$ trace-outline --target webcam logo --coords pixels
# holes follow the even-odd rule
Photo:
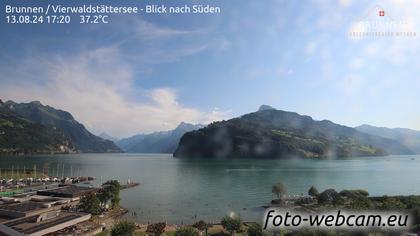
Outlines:
[[[364,15],[358,17],[354,17],[354,20],[347,35],[352,39],[376,38],[387,37],[403,37],[407,38],[412,37],[416,37],[416,32],[412,24],[404,20],[395,18],[392,14],[392,11],[386,10],[380,5],[374,5],[368,9]]]

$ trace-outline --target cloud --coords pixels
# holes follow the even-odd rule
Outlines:
[[[174,37],[175,36],[190,35],[197,32],[199,31],[193,31],[181,30],[173,29],[169,28],[159,27],[147,21],[143,20],[139,18],[133,18],[134,30],[134,31],[137,35],[137,36],[150,40],[168,38]]]
[[[16,67],[24,77],[17,78],[15,74],[6,74],[7,81],[3,81],[0,90],[3,99],[10,99],[20,102],[39,100],[43,103],[71,112],[77,120],[84,124],[95,133],[105,132],[118,137],[124,137],[138,133],[172,129],[182,121],[196,123],[208,123],[215,120],[223,119],[227,114],[218,110],[206,112],[184,106],[178,102],[178,95],[175,89],[167,88],[146,89],[134,87],[135,75],[131,66],[122,60],[122,52],[116,47],[101,48],[79,54],[73,57],[53,56],[33,59],[29,57],[21,61]],[[38,81],[42,76],[42,84]]]
[[[210,48],[219,51],[225,50],[230,46],[230,42],[224,39],[214,38],[210,42],[205,35],[205,30],[186,30],[160,26],[140,18],[132,17],[126,17],[108,27],[113,27],[118,36],[109,41],[101,41],[102,44],[92,44],[92,38],[85,40],[80,39],[79,43],[85,45],[96,45],[91,48],[83,47],[84,51],[67,53],[60,52],[51,52],[45,53],[34,48],[26,52],[16,60],[0,63],[0,69],[4,77],[0,78],[1,85],[0,89],[1,99],[5,100],[10,99],[19,102],[38,100],[45,104],[71,112],[77,120],[85,125],[95,133],[105,132],[113,136],[124,137],[136,134],[171,129],[177,126],[180,122],[207,123],[226,118],[230,112],[217,109],[205,111],[182,105],[179,101],[179,95],[176,89],[167,87],[160,87],[144,88],[139,84],[142,74],[153,73],[154,65],[167,63],[200,53]],[[95,34],[99,37],[103,36],[103,32],[113,31],[100,25],[89,29],[91,34]]]

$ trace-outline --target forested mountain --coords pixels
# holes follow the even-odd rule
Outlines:
[[[74,148],[70,140],[60,131],[52,127],[34,123],[20,116],[14,112],[5,104],[0,99],[0,153],[13,154],[24,154],[47,153],[62,153],[73,152]]]
[[[116,142],[118,146],[126,152],[135,153],[173,153],[177,146],[181,137],[187,132],[198,129],[203,127],[203,125],[195,125],[187,123],[182,122],[173,130],[168,131],[156,132],[149,134],[141,134],[133,136],[129,138],[122,139]]]
[[[118,152],[122,151],[112,141],[106,140],[96,136],[89,132],[83,125],[76,121],[70,113],[62,110],[56,109],[50,106],[46,106],[37,101],[26,103],[17,103],[10,100],[3,104],[11,111],[29,121],[32,123],[50,127],[62,133],[72,144],[76,152],[91,153]]]
[[[362,132],[378,136],[392,139],[396,140],[402,144],[409,148],[417,154],[420,154],[420,131],[412,130],[413,129],[399,128],[395,128],[377,127],[369,125],[362,125],[354,128]]]
[[[394,140],[367,134],[350,127],[339,125],[327,120],[315,121],[309,116],[305,116],[292,112],[277,110],[267,106],[262,106],[258,111],[225,121],[215,122],[202,129],[186,133],[182,138],[174,154],[175,157],[202,157],[206,158],[249,157],[272,158],[281,158],[293,156],[312,158],[327,158],[361,156],[373,156],[391,154],[414,154],[411,150]]]

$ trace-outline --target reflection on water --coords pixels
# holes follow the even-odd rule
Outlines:
[[[261,216],[261,206],[267,204],[271,199],[271,186],[275,183],[281,181],[287,186],[290,193],[295,194],[305,194],[310,186],[314,185],[320,190],[332,187],[338,190],[356,188],[366,189],[373,195],[420,194],[420,177],[417,173],[420,168],[420,158],[415,156],[372,157],[339,160],[185,160],[175,159],[168,155],[142,154],[80,154],[74,155],[39,156],[23,157],[0,157],[0,168],[32,168],[35,164],[38,170],[43,170],[51,174],[62,173],[64,164],[64,175],[78,172],[85,176],[93,176],[97,178],[94,184],[99,185],[101,180],[116,179],[125,182],[129,178],[141,182],[141,186],[122,191],[122,205],[137,213],[136,221],[143,222],[165,220],[171,223],[187,223],[200,219],[211,221],[217,221],[224,215],[233,211],[239,214],[246,220],[259,220]]]

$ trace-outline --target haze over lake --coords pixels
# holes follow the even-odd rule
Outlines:
[[[138,187],[122,191],[121,198],[121,205],[137,213],[136,221],[143,223],[165,220],[170,223],[190,223],[200,219],[211,221],[217,221],[226,214],[233,212],[240,214],[244,220],[256,221],[260,220],[262,210],[260,207],[269,203],[271,199],[271,186],[280,181],[284,183],[291,194],[306,194],[309,187],[314,184],[320,191],[332,187],[337,190],[348,189],[367,189],[371,195],[397,195],[420,194],[420,177],[418,173],[420,166],[420,156],[403,156],[363,157],[340,160],[311,160],[307,159],[291,160],[273,160],[239,159],[229,160],[177,159],[168,154],[77,154],[73,155],[0,157],[0,168],[24,168],[32,168],[35,164],[38,170],[47,170],[51,175],[55,175],[58,166],[61,175],[63,163],[65,168],[65,175],[69,176],[72,170],[74,174],[80,170],[80,175],[96,177],[95,185],[99,184],[101,180],[117,179],[124,183],[129,178],[142,184]]]

